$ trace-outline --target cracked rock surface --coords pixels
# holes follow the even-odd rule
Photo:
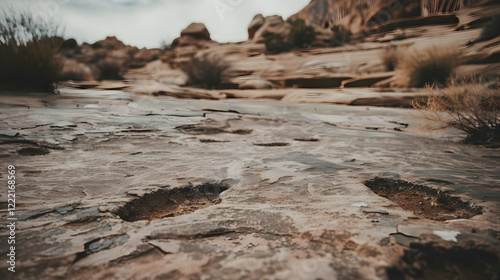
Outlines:
[[[355,107],[321,104],[295,104],[266,100],[195,100],[135,95],[118,91],[71,90],[58,95],[2,96],[0,104],[0,155],[3,165],[0,179],[6,181],[6,165],[15,165],[17,173],[17,274],[0,273],[14,279],[403,279],[431,279],[437,275],[491,279],[500,275],[497,264],[500,251],[499,219],[500,151],[457,143],[464,135],[453,129],[430,131],[421,129],[422,119],[415,117],[416,113],[407,109]],[[409,182],[436,189],[482,210],[464,219],[449,213],[442,219],[429,219],[373,192],[364,183],[377,177]],[[145,207],[167,207],[176,214],[140,215],[138,219],[121,219],[124,207]],[[1,191],[0,218],[6,220],[6,191]],[[0,255],[5,256],[8,250],[7,243],[1,242]],[[422,194],[427,206],[438,203]],[[482,262],[468,261],[467,256],[477,256]],[[1,261],[0,270],[6,271],[8,263]],[[216,191],[205,186],[225,186]],[[181,191],[195,188],[197,192]],[[3,228],[1,237],[8,236]]]

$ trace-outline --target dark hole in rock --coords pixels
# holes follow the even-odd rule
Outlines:
[[[247,135],[253,133],[253,130],[251,129],[238,129],[236,130],[230,131],[230,133],[235,134],[243,135]]]
[[[459,198],[453,197],[446,193],[426,186],[415,184],[401,180],[397,180],[386,178],[377,178],[365,182],[365,185],[378,195],[386,198],[396,203],[402,208],[409,211],[413,211],[416,215],[425,218],[440,221],[455,219],[467,219],[482,213],[481,207],[475,206],[471,203],[465,202]]]
[[[321,140],[317,138],[298,138],[293,140],[296,140],[294,141],[309,142],[317,142]]]
[[[198,140],[202,143],[226,143],[230,141],[221,140],[209,139],[200,139]]]
[[[191,213],[199,209],[207,207],[221,202],[219,194],[228,189],[229,185],[217,183],[208,183],[196,186],[188,186],[170,189],[162,189],[133,200],[117,210],[116,214],[126,221],[151,220],[161,219],[167,217],[173,217]]]
[[[42,147],[38,147],[40,148],[23,148],[17,151],[20,155],[25,156],[34,156],[45,155],[50,153],[49,149]]]
[[[424,244],[416,243],[410,243],[410,247],[403,255],[395,266],[386,269],[387,275],[389,280],[422,279],[451,279],[464,280],[473,279],[477,280],[486,279],[496,279],[500,274],[499,258],[498,254],[488,250],[482,246],[472,246],[468,248],[455,246],[450,248],[441,247],[431,243]]]
[[[222,128],[215,127],[211,127],[199,125],[184,125],[174,128],[176,129],[183,133],[193,135],[213,135],[217,134],[228,133],[242,135],[247,135],[253,133],[253,130],[249,129],[240,129],[229,131]]]
[[[288,143],[276,142],[274,143],[254,143],[255,146],[274,147],[280,147],[287,146],[291,145]]]
[[[175,128],[176,129],[183,133],[187,134],[196,135],[206,134],[207,135],[220,134],[226,132],[223,129],[214,127],[206,127],[198,125],[183,125]]]

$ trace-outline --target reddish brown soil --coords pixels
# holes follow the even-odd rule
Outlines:
[[[373,192],[392,201],[397,203],[403,209],[414,212],[418,216],[428,219],[440,221],[455,219],[467,219],[482,213],[481,208],[476,206],[472,206],[471,203],[465,202],[444,192],[421,185],[411,183],[401,180],[396,180],[384,178],[377,178],[364,182]]]
[[[167,217],[173,217],[191,213],[199,209],[222,202],[218,195],[229,188],[227,185],[219,184],[212,184],[208,183],[194,187],[185,187],[161,190],[152,193],[146,194],[142,197],[133,200],[122,207],[116,212],[124,221],[154,220],[161,219]]]

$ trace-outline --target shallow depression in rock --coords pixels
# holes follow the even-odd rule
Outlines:
[[[191,213],[199,209],[220,203],[221,201],[219,194],[229,189],[229,185],[217,183],[206,183],[198,186],[186,186],[178,188],[166,189],[162,189],[145,195],[139,198],[133,200],[117,210],[116,214],[126,221],[151,220],[161,219],[167,217],[173,217]]]
[[[378,195],[397,203],[402,208],[409,211],[413,211],[416,215],[425,218],[440,221],[455,219],[467,219],[482,213],[481,207],[476,206],[471,203],[465,202],[456,197],[453,197],[446,193],[426,186],[415,184],[401,180],[397,180],[378,177],[365,182],[365,185]]]

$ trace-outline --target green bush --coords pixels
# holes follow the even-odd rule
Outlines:
[[[303,20],[299,19],[293,21],[288,21],[291,25],[290,31],[288,35],[287,42],[294,48],[299,48],[297,49],[309,47],[315,39],[315,32],[313,27],[307,26]]]
[[[224,82],[229,81],[229,76],[228,71],[230,66],[221,56],[209,54],[194,56],[188,64],[181,65],[181,70],[187,74],[188,78],[188,84],[190,85],[203,86],[204,88],[211,89],[217,88]]]
[[[329,47],[337,47],[345,45],[343,44],[349,41],[352,35],[351,31],[345,28],[344,26],[340,25],[336,25],[332,27],[333,35],[329,45],[331,46]]]
[[[270,33],[265,36],[265,43],[267,52],[272,54],[276,54],[289,51],[291,49],[290,46],[287,41],[286,41],[284,36],[278,34]]]
[[[27,12],[4,11],[0,13],[0,83],[13,88],[20,89],[47,91],[55,91],[55,84],[62,69],[63,65],[62,61],[55,56],[64,40],[58,36],[59,32],[58,26],[48,21],[36,20],[32,13]]]

